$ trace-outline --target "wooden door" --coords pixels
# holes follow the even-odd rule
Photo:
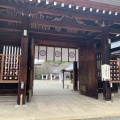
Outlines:
[[[98,98],[98,83],[96,77],[96,59],[95,55],[94,48],[83,48],[85,49],[80,49],[79,52],[79,89],[81,94],[95,98]]]

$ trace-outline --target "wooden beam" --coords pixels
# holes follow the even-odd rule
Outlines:
[[[120,34],[120,29],[110,28],[109,29],[109,33],[114,34]]]
[[[120,40],[120,36],[116,37],[114,37],[110,40],[113,41],[111,42],[118,41]]]
[[[115,22],[120,23],[120,18],[119,16],[111,15],[106,15],[105,13],[105,15],[98,13],[94,14],[96,13],[82,13],[76,10],[77,11],[71,11],[67,10],[63,11],[59,10],[55,10],[41,7],[33,6],[26,5],[24,4],[19,4],[13,3],[6,1],[8,2],[2,1],[0,1],[0,7],[11,9],[15,10],[17,13],[17,11],[22,13],[24,9],[24,11],[30,11],[28,12],[32,14],[36,14],[40,13],[53,15],[58,16],[69,16],[74,17],[79,19],[88,20],[94,21],[98,20],[102,20],[104,21],[106,20]],[[80,6],[82,7],[89,6],[90,9],[91,7],[93,8],[97,6],[95,4],[93,7],[91,5],[90,7],[88,3],[82,5],[80,1]],[[118,9],[116,7],[118,6],[115,6],[115,7],[115,13],[117,9],[118,11],[120,8]],[[101,6],[101,7],[103,11],[103,6]],[[106,8],[108,7],[104,7],[104,11]],[[64,1],[63,3],[64,3],[68,1]],[[75,3],[79,3],[78,1]],[[95,9],[99,9],[98,7]],[[113,11],[111,10],[110,10],[108,11]]]
[[[11,45],[12,47],[12,45],[16,46],[20,46],[20,41],[13,40],[5,41],[5,38],[1,39],[0,40],[0,45]]]
[[[15,29],[10,29],[4,28],[0,28],[0,33],[13,34],[21,34],[21,30]]]
[[[68,29],[72,29],[85,31],[100,32],[102,31],[102,28],[97,26],[83,25],[78,24],[74,24],[62,22],[53,21],[55,22],[47,20],[43,19],[45,20],[41,19],[36,19],[32,18],[31,20],[30,18],[30,23],[41,25],[55,27],[65,28]]]
[[[33,13],[34,15],[34,13],[38,13],[48,14],[56,16],[61,16],[72,17],[77,19],[86,20],[94,21],[98,20],[105,21],[112,21],[118,23],[120,23],[120,17],[118,16],[113,15],[109,16],[111,15],[108,15],[104,14],[106,15],[99,13],[89,13],[87,12],[85,13],[77,11],[71,11],[67,10],[63,11],[50,9],[45,8],[41,8],[37,9],[36,7],[36,12],[35,11],[35,9],[32,10],[34,10]]]
[[[0,20],[3,21],[16,22],[17,22],[21,23],[22,19],[22,17],[13,15],[5,14],[0,14]]]
[[[57,22],[58,21],[51,22],[53,21],[49,22],[48,20],[44,20],[31,18],[31,23],[43,25],[48,26],[59,27],[64,28],[68,29],[66,28],[71,29],[80,30],[85,31],[100,32],[102,31],[102,28],[97,26],[93,26],[83,25],[79,25],[67,23]],[[22,18],[21,18],[17,16],[11,15],[12,16],[8,15],[3,15],[3,13],[1,17],[0,15],[0,19],[4,21],[9,21],[9,20],[13,22],[13,21],[16,22],[20,22]],[[120,30],[119,29],[109,28],[109,32],[112,34],[120,34]]]
[[[91,8],[96,9],[103,10],[104,7],[104,10],[108,11],[119,12],[120,12],[120,7],[118,6],[107,4],[95,2],[87,0],[78,0],[80,1],[76,0],[68,0],[70,1],[62,0],[58,0],[58,3],[65,3],[65,5],[72,4],[73,6],[77,6]],[[49,0],[50,2],[54,2],[54,0]]]
[[[47,26],[59,27],[64,28],[79,30],[88,31],[97,32],[101,32],[102,30],[102,28],[97,26],[83,25],[79,25],[67,23],[59,22],[56,21],[52,22],[51,20],[51,22],[47,20],[37,19],[31,18],[31,23],[42,25]],[[7,15],[9,14],[5,15],[7,14],[3,15],[5,14],[0,14],[0,20],[5,21],[17,22],[21,22],[22,18],[23,17],[20,17],[12,15]],[[120,30],[118,29],[108,28],[110,29],[109,32],[113,34],[120,34]]]
[[[80,39],[81,40],[86,39],[86,36],[80,33],[71,33],[59,32],[52,30],[47,30],[33,29],[31,27],[30,32],[31,37],[32,35],[38,37],[36,36],[41,37],[46,37],[48,35],[49,37],[49,35],[54,36],[58,37],[56,36],[62,36],[60,37],[64,36],[62,37],[68,37],[72,39]]]
[[[102,32],[102,27],[96,26],[87,25],[77,24],[66,23],[54,21],[53,23],[51,20],[51,22],[47,20],[40,19],[36,19],[32,18],[30,19],[30,23],[41,25],[55,27],[65,28],[68,29],[72,29],[85,31],[98,32]],[[109,33],[114,34],[120,34],[120,29],[109,28]]]
[[[120,17],[113,15],[109,16],[111,15],[106,15],[99,13],[89,13],[87,12],[85,13],[77,11],[71,11],[67,10],[63,11],[50,9],[44,8],[40,8],[40,12],[39,10],[38,13],[48,14],[56,16],[61,16],[72,17],[77,19],[86,20],[94,21],[98,20],[105,21],[112,21],[118,23],[120,23]]]
[[[35,44],[43,46],[47,46],[56,47],[61,47],[68,48],[68,46],[71,48],[78,48],[83,45],[84,44],[82,44],[78,42],[67,42],[63,41],[49,40],[45,40],[35,39]]]
[[[80,30],[85,31],[100,32],[102,31],[102,28],[97,26],[84,25],[80,25],[67,23],[59,22],[56,21],[52,22],[51,20],[51,22],[47,20],[37,19],[31,18],[30,21],[32,23],[46,26],[59,27],[64,28],[68,29],[66,28],[71,29]],[[5,21],[16,22],[20,22],[21,24],[22,17],[17,17],[19,16],[5,14],[4,16],[4,14],[0,14],[0,20]],[[109,32],[113,34],[120,34],[120,30],[119,29],[109,28]]]
[[[64,40],[77,42],[80,41],[78,42],[82,42],[86,39],[80,36],[78,36],[67,34],[62,34],[47,32],[42,32],[34,31],[30,31],[30,37],[35,37],[37,39],[46,39],[60,41],[66,41]]]
[[[8,45],[19,45],[20,47],[20,45],[21,31],[19,30],[8,29],[4,28],[0,28],[0,44],[5,45],[3,44]]]

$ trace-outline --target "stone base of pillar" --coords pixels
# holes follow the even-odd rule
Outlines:
[[[21,105],[23,106],[19,105],[15,105],[15,108],[22,108],[20,107],[25,108],[28,106],[26,105]]]

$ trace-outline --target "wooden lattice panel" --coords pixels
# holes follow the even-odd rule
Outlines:
[[[118,82],[120,82],[120,60],[111,60],[110,63],[110,69],[111,81]]]
[[[0,82],[1,82],[4,83],[2,82],[8,83],[6,82],[11,83],[18,82],[19,80],[19,71],[20,57],[19,55],[1,55],[0,57],[1,63],[1,67],[0,78]]]

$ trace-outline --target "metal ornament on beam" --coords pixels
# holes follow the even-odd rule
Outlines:
[[[23,36],[26,37],[27,37],[27,30],[24,30],[23,32]]]

